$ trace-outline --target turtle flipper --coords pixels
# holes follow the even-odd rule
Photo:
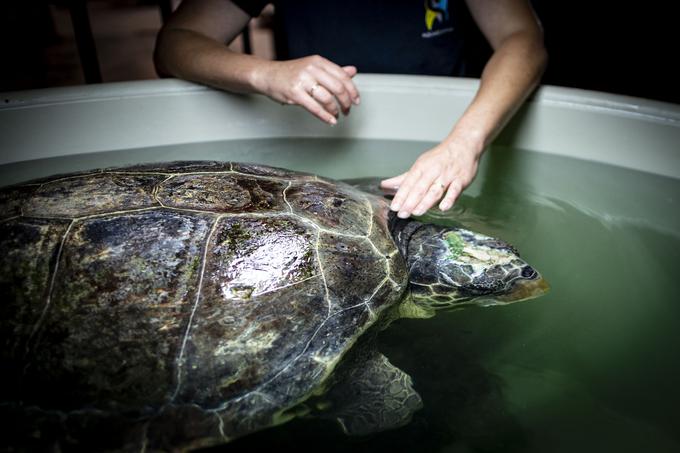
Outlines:
[[[347,435],[364,435],[400,427],[409,423],[414,413],[422,407],[422,400],[412,386],[412,380],[410,376],[390,363],[386,357],[370,347],[366,354],[356,354],[342,364],[336,383],[328,392],[324,398],[330,406],[322,412],[315,414],[319,417],[335,419]]]

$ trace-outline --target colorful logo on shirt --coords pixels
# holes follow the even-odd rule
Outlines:
[[[446,20],[448,20],[448,0],[424,0],[425,12],[425,22],[428,31],[432,31],[436,20],[441,25]]]
[[[424,0],[425,14],[425,20],[426,30],[422,34],[422,38],[433,38],[443,34],[452,32],[453,28],[450,23],[449,18],[448,0]]]

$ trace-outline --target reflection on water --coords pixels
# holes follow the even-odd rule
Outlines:
[[[406,427],[361,438],[347,438],[333,422],[303,418],[247,437],[211,451],[247,451],[468,452],[680,451],[680,432],[676,429],[680,392],[677,383],[680,376],[680,306],[677,295],[680,258],[680,183],[674,180],[599,164],[506,149],[494,149],[484,158],[479,178],[448,214],[431,212],[425,220],[458,225],[511,242],[551,283],[551,293],[538,299],[503,307],[469,309],[442,313],[428,320],[400,319],[379,336],[379,348],[393,364],[410,374],[425,406]],[[85,156],[75,161],[19,164],[0,170],[1,183],[63,171],[136,162],[193,158],[249,160],[255,154],[271,164],[318,172],[327,176],[379,174],[384,177],[398,172],[387,164],[380,166],[387,154],[405,165],[416,147],[426,150],[428,143],[306,140],[255,140],[238,153],[232,144],[200,144],[190,153],[180,147]],[[378,179],[351,181],[365,188],[376,187]]]

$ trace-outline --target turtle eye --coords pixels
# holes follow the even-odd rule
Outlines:
[[[524,266],[521,272],[521,276],[528,279],[535,279],[538,274],[532,267],[527,265],[528,266]]]

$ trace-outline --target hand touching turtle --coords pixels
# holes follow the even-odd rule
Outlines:
[[[396,191],[390,207],[401,218],[407,218],[412,214],[418,216],[423,215],[426,211],[437,203],[440,210],[444,211],[450,209],[460,194],[472,181],[476,174],[482,149],[479,145],[454,138],[443,142],[420,155],[408,172],[381,182],[381,187],[387,191]]]

